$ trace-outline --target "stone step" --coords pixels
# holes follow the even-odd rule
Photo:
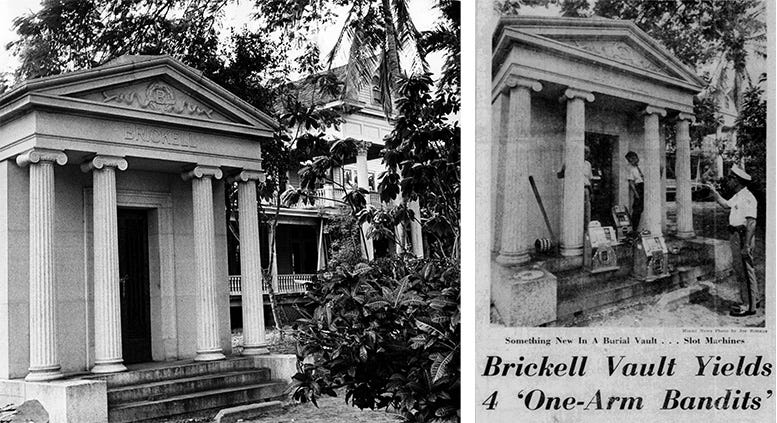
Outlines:
[[[100,375],[89,375],[82,378],[105,380],[108,388],[133,385],[185,378],[218,373],[250,369],[254,370],[254,360],[250,357],[231,357],[225,360],[202,362],[191,361],[168,363],[142,368],[131,368],[125,372]]]
[[[584,286],[577,285],[569,286],[559,286],[557,314],[557,321],[563,321],[585,312],[591,312],[603,307],[625,300],[639,296],[652,295],[671,290],[674,282],[672,277],[665,278],[650,282],[629,278],[611,280],[603,284],[588,284]]]
[[[109,407],[109,423],[115,423],[141,422],[147,420],[227,407],[249,403],[274,400],[282,398],[287,385],[285,381],[269,381],[261,383],[243,386],[232,387],[179,395],[159,400],[150,400],[140,401]]]
[[[109,388],[108,393],[108,401],[109,407],[120,404],[142,400],[157,400],[185,394],[216,389],[257,384],[270,380],[270,370],[266,369],[243,370],[205,375],[201,375],[185,378]]]

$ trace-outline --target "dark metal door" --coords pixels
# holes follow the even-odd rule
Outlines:
[[[147,210],[118,209],[118,231],[121,309],[122,333],[122,345],[124,362],[128,364],[151,361],[150,301],[149,294]]]

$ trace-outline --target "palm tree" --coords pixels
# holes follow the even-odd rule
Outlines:
[[[424,52],[420,44],[421,35],[410,17],[407,0],[363,0],[352,3],[334,46],[326,58],[329,69],[346,42],[350,41],[346,74],[345,88],[358,90],[377,73],[383,109],[387,117],[391,115],[393,108],[393,96],[398,78],[403,75],[399,53],[410,55],[412,72],[424,72],[428,70]]]
[[[714,70],[711,76],[710,85],[705,89],[705,94],[717,96],[724,93],[733,100],[733,105],[736,111],[740,111],[744,91],[753,86],[753,81],[747,69],[748,50],[762,58],[766,58],[766,26],[763,18],[765,11],[765,4],[759,3],[748,9],[746,13],[735,15],[735,19],[731,23],[728,37],[722,38],[709,48],[719,52],[714,63]],[[730,90],[728,84],[731,79],[729,74],[731,70],[734,74]]]

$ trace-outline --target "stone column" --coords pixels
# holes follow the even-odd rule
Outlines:
[[[644,112],[644,156],[640,161],[640,167],[643,171],[645,188],[644,210],[640,220],[640,229],[647,229],[652,234],[657,235],[662,234],[662,219],[661,196],[666,194],[661,189],[660,165],[662,152],[660,148],[659,123],[659,117],[666,117],[666,110],[648,105]]]
[[[566,256],[578,256],[583,254],[584,232],[584,174],[585,122],[585,101],[592,102],[595,96],[590,92],[569,88],[565,92],[561,100],[566,100],[566,126],[564,152],[565,175],[563,181],[563,197],[561,239],[561,255]]]
[[[395,237],[395,254],[399,256],[400,255],[405,253],[407,244],[406,239],[406,221],[401,221],[396,224],[394,231]],[[394,207],[398,207],[402,205],[401,192],[394,201]]]
[[[212,178],[220,179],[223,173],[218,167],[198,166],[182,175],[184,180],[191,179],[192,183],[195,257],[196,289],[197,349],[196,361],[210,361],[224,359],[220,343],[217,301],[217,285],[225,282],[217,280],[216,273],[214,212],[212,186]],[[246,291],[245,281],[243,280],[242,291]]]
[[[675,166],[676,188],[677,220],[677,236],[681,238],[690,238],[695,236],[693,225],[693,207],[691,195],[691,156],[689,126],[695,119],[694,115],[683,113],[679,113],[676,125],[676,157]]]
[[[414,219],[410,223],[410,234],[413,254],[419,258],[423,258],[424,256],[422,228],[420,221],[421,218],[419,200],[413,200],[408,202],[408,207],[413,211]]]
[[[94,373],[109,373],[125,371],[122,355],[120,284],[118,249],[117,209],[116,188],[116,169],[123,171],[128,167],[127,161],[120,157],[98,155],[82,164],[81,169],[85,172],[92,172],[93,182],[93,252],[95,339],[95,366],[90,370]]]
[[[538,81],[519,77],[513,76],[505,83],[510,92],[509,107],[509,114],[505,115],[509,120],[507,124],[507,137],[505,141],[505,163],[503,211],[500,248],[496,261],[504,265],[512,265],[524,263],[530,260],[527,246],[529,242],[527,238],[527,212],[531,193],[528,180],[528,161],[526,155],[531,135],[531,90],[538,91],[543,87]]]
[[[319,200],[324,207],[335,207],[337,203],[333,202],[334,196],[334,185],[331,183],[325,183],[323,187],[323,194],[324,200]]]
[[[243,334],[244,344],[243,355],[251,355],[268,354],[265,332],[260,239],[259,234],[259,219],[257,207],[256,181],[263,181],[265,177],[264,172],[244,170],[233,178],[238,184],[240,249],[240,261],[241,265]]]
[[[366,190],[369,192],[365,196],[366,204],[370,205],[371,189],[369,185],[369,180],[367,162],[367,154],[372,143],[364,141],[357,144],[357,153],[356,160],[358,187]],[[362,232],[363,236],[362,241],[362,252],[364,257],[368,260],[374,259],[373,243],[371,238],[366,237],[370,229],[370,224],[366,222],[362,224]]]
[[[326,269],[327,265],[326,260],[326,252],[325,250],[326,246],[324,240],[324,220],[325,219],[321,218],[320,222],[318,238],[317,255],[317,271],[321,271]]]
[[[31,381],[41,381],[57,379],[63,376],[58,355],[57,316],[54,251],[55,195],[54,164],[65,165],[68,157],[60,151],[35,148],[27,151],[16,158],[17,164],[21,167],[29,166],[29,345],[30,351],[29,372],[24,380]]]

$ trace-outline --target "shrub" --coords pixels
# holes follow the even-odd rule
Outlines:
[[[336,396],[335,389],[344,388],[346,402],[363,409],[394,409],[410,422],[459,422],[460,382],[460,309],[459,268],[457,262],[441,260],[392,258],[376,260],[369,264],[358,264],[352,271],[340,266],[336,271],[323,273],[308,295],[317,306],[312,318],[299,320],[296,327],[298,340],[298,369],[292,389],[294,400],[315,402],[320,395]]]
[[[347,268],[352,268],[358,263],[363,261],[359,237],[361,236],[358,224],[356,218],[349,214],[335,215],[328,218],[324,228],[324,232],[328,239],[328,268],[333,269],[343,265]]]

